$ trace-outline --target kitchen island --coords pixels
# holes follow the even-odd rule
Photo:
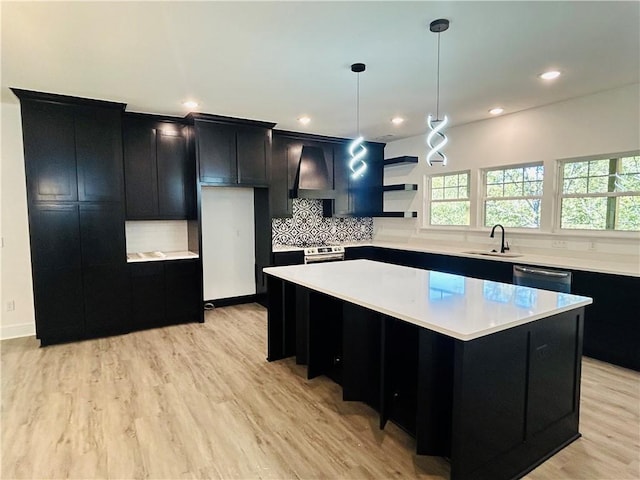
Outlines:
[[[342,385],[344,400],[362,400],[379,411],[381,429],[390,419],[415,436],[417,453],[451,458],[451,479],[512,478],[522,475],[578,437],[583,311],[590,298],[364,260],[266,268],[269,300],[268,361],[295,355],[298,363],[306,364],[309,379],[324,373]]]

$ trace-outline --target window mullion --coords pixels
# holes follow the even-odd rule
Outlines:
[[[616,197],[609,197],[607,200],[606,223],[606,229],[611,230],[615,229],[616,223]],[[608,189],[607,187],[608,192],[615,192],[615,176],[617,172],[617,159],[613,158],[614,159],[609,159],[609,166]]]

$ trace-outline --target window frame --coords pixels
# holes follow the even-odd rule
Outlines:
[[[472,177],[472,169],[425,174],[423,178],[424,183],[423,188],[424,193],[423,200],[423,220],[422,222],[423,228],[434,229],[469,229],[473,226]],[[432,179],[436,177],[443,177],[456,175],[467,174],[467,199],[456,198],[450,199],[434,200],[438,203],[444,203],[458,201],[465,201],[469,202],[469,224],[465,225],[458,225],[448,224],[444,225],[431,223],[432,200]]]
[[[505,227],[511,230],[526,232],[542,232],[543,230],[545,209],[544,208],[546,173],[545,163],[542,161],[531,162],[494,166],[479,169],[479,191],[477,197],[479,203],[477,225],[485,230],[492,227],[485,225],[486,213],[486,204],[487,200],[519,200],[536,199],[540,201],[540,215],[538,227]],[[525,169],[530,167],[543,167],[543,178],[539,180],[541,183],[541,194],[533,196],[487,197],[487,173],[495,171],[517,169]],[[505,182],[509,184],[514,182]],[[523,179],[522,183],[526,182]]]
[[[587,193],[571,194],[564,194],[564,166],[568,163],[575,163],[602,160],[615,160],[618,162],[624,158],[640,156],[640,151],[632,151],[628,152],[597,155],[592,155],[584,157],[560,159],[556,160],[556,179],[557,183],[556,194],[554,198],[555,202],[553,231],[557,233],[564,234],[610,235],[619,236],[637,235],[640,230],[622,230],[614,228],[595,229],[586,229],[562,228],[562,201],[566,198],[613,198],[633,196],[640,196],[640,190],[636,191]],[[591,177],[587,175],[586,177],[588,186],[588,181]],[[596,177],[602,175],[593,175]]]

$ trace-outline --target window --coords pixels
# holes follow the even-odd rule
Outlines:
[[[640,156],[629,156],[620,158],[610,158],[590,160],[564,161],[560,163],[561,192],[560,205],[560,228],[565,229],[609,230],[636,231],[640,230]]]
[[[430,192],[429,205],[429,224],[434,225],[469,226],[470,220],[469,179],[470,175],[469,171],[431,176],[429,179]]]
[[[486,170],[484,172],[484,226],[491,226],[498,223],[506,227],[540,228],[540,215],[543,186],[544,167],[540,162],[516,167]]]

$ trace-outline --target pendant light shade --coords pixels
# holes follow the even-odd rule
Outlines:
[[[366,157],[367,149],[364,145],[364,138],[360,135],[359,120],[359,77],[360,73],[365,71],[366,67],[365,63],[355,63],[351,65],[351,71],[357,74],[357,99],[356,103],[357,133],[357,138],[350,143],[348,150],[350,157],[349,162],[349,167],[351,171],[351,178],[356,179],[363,177],[368,165],[363,159]]]
[[[436,164],[447,165],[447,157],[443,150],[444,146],[448,143],[448,139],[445,134],[444,130],[448,123],[448,118],[445,114],[443,119],[440,119],[439,112],[440,74],[440,34],[449,28],[449,20],[445,19],[438,19],[430,23],[430,31],[438,34],[437,65],[436,113],[435,118],[430,114],[427,119],[427,123],[430,130],[427,136],[426,142],[429,148],[426,159],[427,163],[431,166]]]

